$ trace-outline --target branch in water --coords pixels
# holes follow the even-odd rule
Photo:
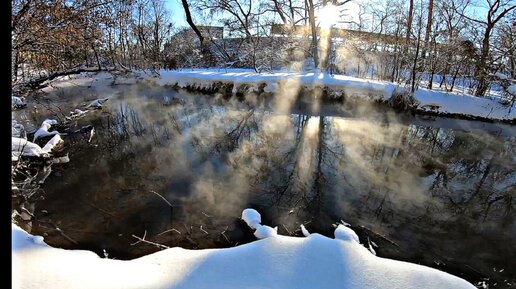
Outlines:
[[[172,207],[171,203],[165,198],[161,195],[158,193],[154,191],[150,191],[150,192],[155,194],[165,201],[170,207]]]
[[[139,244],[137,243],[143,242],[148,244],[153,245],[157,247],[163,249],[167,249],[171,247],[168,247],[168,246],[153,242],[146,240],[145,241],[146,232],[145,230],[143,238],[138,237],[138,236],[133,235],[131,236],[139,240],[138,241],[134,243],[130,244],[132,245]]]

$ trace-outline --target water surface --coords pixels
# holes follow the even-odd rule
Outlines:
[[[379,256],[420,263],[453,273],[476,283],[484,280],[493,288],[510,288],[515,282],[516,254],[515,197],[516,177],[515,130],[512,126],[439,118],[423,118],[397,113],[385,107],[365,104],[316,104],[304,101],[294,103],[290,110],[278,109],[278,99],[261,100],[251,97],[224,97],[220,95],[197,95],[182,91],[139,84],[116,87],[91,94],[85,88],[62,92],[59,101],[71,108],[91,98],[107,95],[111,97],[105,108],[77,121],[74,126],[93,124],[97,133],[91,143],[80,141],[67,143],[70,163],[55,165],[43,188],[25,204],[35,215],[30,233],[44,235],[47,243],[57,247],[89,249],[116,259],[132,259],[161,249],[138,241],[133,235],[164,245],[196,249],[230,247],[255,240],[252,232],[239,218],[243,208],[252,207],[261,212],[264,224],[278,227],[279,234],[301,236],[299,225],[304,223],[309,231],[333,237],[334,225],[343,221],[351,224],[367,247],[371,246]],[[36,126],[46,115],[31,113],[30,108],[14,116],[26,119],[28,126]]]

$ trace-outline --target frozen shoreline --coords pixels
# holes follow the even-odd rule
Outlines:
[[[113,76],[110,72],[91,73],[62,77],[51,82],[51,86],[43,89],[63,88],[75,85],[86,85],[91,86],[135,84],[139,81],[149,81],[165,87],[165,85],[205,92],[214,92],[221,91],[232,94],[243,93],[265,93],[274,97],[284,97],[291,98],[303,90],[308,92],[323,88],[328,94],[328,98],[349,98],[377,102],[389,102],[394,95],[406,94],[407,90],[394,83],[383,81],[376,81],[341,75],[330,75],[326,73],[311,72],[299,73],[282,71],[257,73],[249,69],[211,69],[160,70],[158,75],[142,71],[134,71],[128,74]],[[481,98],[466,94],[419,88],[413,95],[413,104],[410,109],[416,113],[457,118],[490,121],[500,121],[512,123],[516,120],[516,109],[502,104],[496,98]]]
[[[286,72],[282,71],[258,74],[248,69],[185,69],[183,70],[160,70],[160,77],[145,77],[161,85],[170,85],[182,88],[189,88],[201,90],[210,89],[218,83],[231,84],[235,93],[237,88],[243,85],[253,86],[248,91],[257,91],[262,87],[263,92],[276,93],[284,93],[285,88],[289,90],[302,88],[312,90],[316,87],[326,88],[330,91],[331,97],[338,97],[343,96],[355,98],[362,98],[375,101],[386,102],[396,93],[402,93],[407,90],[391,82],[369,80],[340,75],[330,75],[326,73],[311,72],[301,73]],[[468,95],[420,88],[413,94],[416,101],[414,110],[426,114],[463,117],[477,119],[509,121],[516,119],[516,110],[503,105],[497,100],[489,98],[481,98]]]
[[[68,250],[53,248],[43,242],[43,237],[30,235],[12,223],[12,272],[13,288],[211,288],[237,289],[247,288],[300,288],[395,289],[425,288],[446,289],[474,289],[473,285],[463,279],[429,267],[377,257],[359,243],[358,237],[351,229],[339,224],[335,231],[335,240],[318,234],[311,234],[304,230],[305,237],[292,237],[277,235],[274,228],[260,224],[260,215],[252,209],[245,209],[257,214],[243,216],[245,221],[256,230],[255,234],[260,240],[235,247],[222,249],[187,250],[177,247],[167,249],[133,260],[125,261],[101,258],[92,252],[81,250]]]

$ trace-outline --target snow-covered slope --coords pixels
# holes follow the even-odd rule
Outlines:
[[[180,248],[171,248],[130,261],[104,259],[89,251],[76,251],[53,248],[45,244],[42,237],[32,236],[13,224],[12,229],[12,266],[13,288],[203,288],[239,289],[248,288],[294,288],[298,289],[329,288],[408,289],[412,288],[461,289],[474,289],[473,285],[462,279],[428,267],[376,257],[356,241],[358,239],[352,230],[341,225],[336,230],[334,239],[313,233],[306,237],[291,237],[275,235],[247,244],[227,249],[187,250]],[[258,228],[267,226],[255,224]]]
[[[419,103],[418,109],[425,111],[432,110],[432,107],[435,108],[435,112],[451,114],[457,114],[475,117],[480,117],[488,119],[510,120],[516,118],[516,109],[510,109],[510,107],[502,104],[497,100],[489,98],[482,98],[464,94],[460,94],[422,89],[416,90],[415,97]]]
[[[329,88],[336,92],[341,92],[347,96],[386,101],[392,97],[395,91],[402,91],[406,90],[391,82],[370,80],[341,75],[331,75],[327,73],[315,72],[305,72],[301,73],[280,71],[274,72],[257,73],[248,69],[187,69],[183,70],[160,70],[160,78],[146,77],[155,81],[160,85],[176,85],[180,87],[210,88],[214,83],[230,83],[237,87],[244,84],[253,86],[257,89],[260,84],[265,84],[264,91],[276,93],[276,97],[281,97],[285,93],[285,89],[291,91],[301,87],[312,89],[316,86]],[[419,89],[414,95],[419,104],[416,109],[421,111],[459,115],[489,119],[504,120],[512,120],[516,118],[516,110],[501,104],[497,99],[475,97],[470,95],[444,92],[435,90]],[[280,86],[281,82],[285,82],[283,90]]]
[[[258,91],[262,85],[264,92],[273,93],[275,97],[290,97],[296,94],[301,88],[312,89],[316,87],[324,87],[329,88],[333,95],[367,99],[378,101],[387,101],[393,96],[394,92],[403,92],[407,89],[394,83],[385,81],[377,81],[342,75],[332,75],[316,71],[308,72],[298,72],[280,71],[257,73],[250,69],[212,69],[159,70],[159,76],[143,71],[134,71],[126,76],[115,78],[106,72],[95,74],[81,74],[53,81],[51,86],[44,89],[62,88],[77,85],[85,85],[97,87],[106,86],[116,83],[134,83],[141,79],[153,81],[159,85],[176,85],[183,88],[209,89],[219,82],[233,85],[233,91],[236,92],[240,86],[245,85],[248,91]],[[429,90],[421,88],[415,92],[414,97],[419,103],[415,109],[423,112],[427,112],[497,120],[516,120],[516,110],[507,105],[502,105],[498,99],[476,97],[462,93],[453,93],[436,90]],[[516,86],[512,85],[507,89],[511,93],[516,94]]]
[[[289,81],[284,87],[290,89],[298,89],[301,87],[312,89],[316,86],[332,88],[342,90],[348,95],[356,97],[375,97],[388,99],[396,88],[395,84],[387,82],[369,80],[341,75],[331,75],[327,73],[315,72],[306,72],[302,73],[278,71],[272,72],[257,73],[249,69],[204,69],[200,70],[161,70],[159,79],[155,81],[161,85],[177,85],[180,87],[197,87],[206,88],[217,82],[230,83],[236,87],[241,84],[253,85],[257,87],[261,84],[266,84],[263,91],[272,93],[280,91],[279,82]]]

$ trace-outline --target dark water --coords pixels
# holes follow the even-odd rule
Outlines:
[[[258,100],[252,97],[226,98],[219,95],[203,96],[143,85],[113,87],[113,94],[105,109],[77,121],[76,126],[94,124],[97,133],[91,142],[68,143],[70,163],[55,165],[42,190],[24,205],[31,208],[36,218],[31,224],[33,234],[44,235],[47,243],[57,247],[91,249],[102,255],[104,249],[110,258],[131,259],[160,249],[149,244],[137,243],[134,235],[159,244],[189,248],[211,248],[230,247],[255,240],[252,233],[239,218],[243,208],[252,207],[261,212],[264,224],[278,226],[279,234],[301,236],[299,225],[304,223],[308,230],[333,237],[334,224],[344,221],[350,223],[366,246],[372,245],[378,256],[420,263],[447,271],[476,283],[484,281],[492,288],[510,288],[516,284],[516,233],[515,216],[516,178],[515,129],[509,126],[445,119],[431,120],[395,113],[387,108],[360,104],[328,104],[315,106],[309,102],[296,102],[291,113],[275,113],[280,104],[272,100]],[[176,103],[175,98],[183,98],[184,104]],[[72,103],[65,96],[61,98],[64,103]]]

